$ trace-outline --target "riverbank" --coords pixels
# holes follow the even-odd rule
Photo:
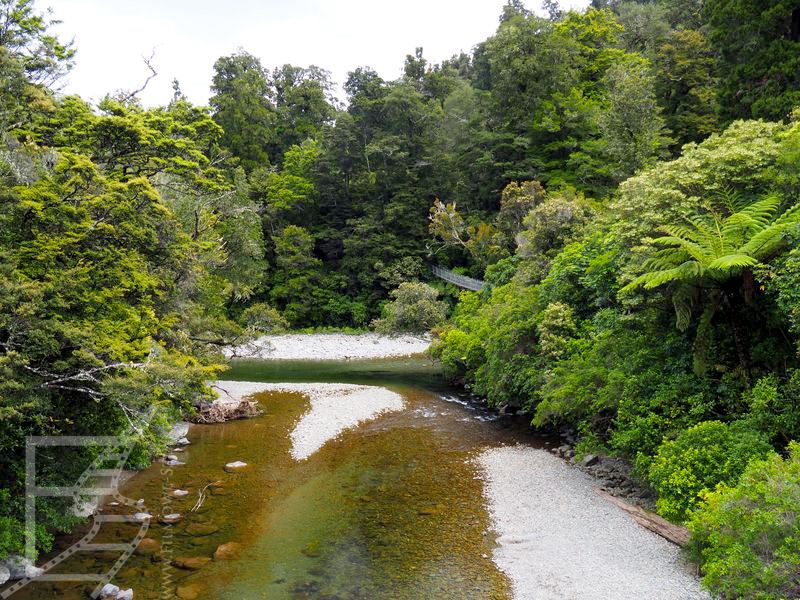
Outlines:
[[[246,344],[227,349],[225,354],[229,358],[245,358],[283,360],[347,360],[403,357],[424,353],[430,345],[430,336],[389,336],[372,333],[352,334],[332,333],[334,334],[292,334],[264,336]]]
[[[579,598],[583,600],[636,600],[643,598],[666,600],[683,600],[708,599],[678,547],[639,526],[621,510],[598,496],[595,481],[587,475],[544,450],[523,446],[491,448],[482,452],[477,460],[484,474],[486,498],[498,538],[492,560],[513,582],[515,600],[565,600]]]

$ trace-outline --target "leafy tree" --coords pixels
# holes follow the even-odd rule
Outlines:
[[[800,102],[800,11],[795,2],[787,0],[771,0],[761,3],[746,3],[733,0],[708,0],[702,7],[709,26],[709,41],[719,55],[719,74],[720,78],[719,97],[721,112],[725,119],[748,118],[785,119]]]
[[[394,299],[384,307],[384,318],[373,321],[372,325],[379,332],[392,334],[404,332],[413,333],[426,333],[444,320],[447,314],[447,305],[438,299],[439,293],[436,289],[426,284],[417,282],[404,282],[389,294]]]
[[[656,92],[663,112],[667,127],[671,132],[675,142],[673,149],[677,150],[686,143],[692,141],[699,142],[715,131],[718,126],[716,110],[716,62],[713,53],[701,31],[688,29],[673,30],[660,46],[654,60],[657,70]]]
[[[706,503],[695,512],[689,524],[692,535],[690,551],[703,568],[703,582],[712,592],[722,598],[761,598],[775,600],[792,596],[800,584],[800,548],[798,544],[796,515],[800,512],[800,496],[795,492],[800,486],[800,444],[792,443],[789,447],[789,454],[786,460],[774,453],[749,464],[737,484],[722,485],[705,497]]]
[[[679,330],[688,328],[691,315],[691,303],[701,289],[706,295],[705,304],[698,328],[696,344],[696,369],[701,372],[705,367],[705,353],[714,315],[722,306],[736,306],[736,300],[731,297],[730,283],[734,282],[746,304],[752,304],[755,290],[752,268],[769,260],[785,247],[784,234],[800,222],[800,203],[777,215],[781,201],[773,195],[764,199],[748,204],[735,197],[726,199],[721,211],[690,217],[687,226],[672,225],[661,227],[667,235],[654,239],[652,243],[667,247],[654,253],[644,264],[645,272],[622,289],[620,293],[628,293],[639,287],[650,289],[669,284],[675,284],[673,295]],[[743,368],[748,369],[748,359],[739,337],[739,329],[733,327]]]
[[[275,263],[276,267],[273,284],[270,293],[271,299],[281,310],[286,319],[294,325],[301,323],[311,312],[312,308],[308,300],[310,293],[317,283],[321,261],[313,256],[314,240],[311,234],[303,228],[295,225],[289,225],[271,238],[275,248]]]
[[[236,54],[219,58],[215,64],[210,103],[214,113],[214,119],[224,132],[222,143],[242,164],[248,171],[271,164],[277,158],[270,152],[275,142],[275,126],[276,116],[268,76],[259,59],[248,53],[242,51]]]
[[[659,494],[657,505],[659,513],[672,520],[685,521],[701,504],[703,495],[714,490],[719,483],[735,485],[750,460],[766,457],[771,451],[771,447],[762,435],[717,421],[707,421],[694,426],[682,433],[674,440],[665,441],[659,448],[649,470],[649,480]]]
[[[34,0],[1,0],[0,5],[0,127],[7,130],[22,132],[29,121],[36,112],[46,110],[51,101],[50,87],[72,68],[75,51],[71,43],[62,43],[50,31],[52,26],[58,23],[35,11]]]
[[[606,150],[612,161],[612,171],[618,180],[625,180],[643,167],[653,163],[666,146],[667,140],[664,125],[656,99],[654,87],[654,79],[649,73],[646,65],[641,63],[616,64],[606,72],[605,82],[609,91],[608,106],[600,118],[600,127],[606,146]]]

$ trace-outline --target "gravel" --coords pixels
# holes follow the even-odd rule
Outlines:
[[[476,458],[484,474],[486,496],[498,538],[493,560],[512,582],[515,600],[680,600],[709,599],[677,546],[635,524],[626,513],[597,496],[592,479],[548,452],[525,446],[486,449]]]
[[[430,345],[430,338],[417,336],[388,336],[370,333],[356,335],[340,334],[291,334],[261,337],[250,343],[226,350],[226,356],[231,357],[289,360],[339,360],[383,358],[409,356],[425,352]]]
[[[401,395],[381,387],[346,384],[322,383],[269,383],[218,381],[215,385],[220,394],[219,402],[227,403],[240,401],[244,398],[257,393],[273,391],[282,392],[296,392],[306,395],[310,401],[310,409],[300,420],[291,434],[292,445],[291,452],[294,459],[300,461],[306,459],[318,450],[328,441],[335,438],[344,431],[386,412],[402,410],[405,405]]]

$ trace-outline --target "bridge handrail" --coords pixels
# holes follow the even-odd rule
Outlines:
[[[475,291],[480,291],[486,285],[484,281],[479,280],[456,273],[448,269],[434,265],[431,269],[434,276],[454,284],[459,287]]]

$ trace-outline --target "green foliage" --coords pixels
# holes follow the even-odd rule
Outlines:
[[[727,425],[718,421],[706,421],[690,428],[680,434],[673,440],[668,440],[661,444],[649,468],[648,477],[650,483],[658,494],[657,507],[660,514],[672,520],[684,521],[700,506],[704,495],[713,490],[721,483],[735,485],[750,460],[766,456],[771,450],[771,446],[762,435],[741,427]]]
[[[649,71],[649,66],[643,61],[631,61],[617,64],[608,69],[604,77],[604,83],[608,90],[608,105],[599,118],[599,127],[606,145],[605,149],[611,159],[611,172],[618,181],[626,179],[642,168],[652,164],[663,152],[668,140],[664,130],[664,122],[656,100],[655,89],[655,80]]]
[[[289,322],[274,308],[265,303],[257,303],[251,305],[243,311],[240,319],[244,327],[251,331],[256,332],[260,335],[268,335],[283,332],[289,328]]]
[[[709,26],[709,41],[720,56],[719,65],[720,82],[719,97],[723,115],[728,119],[747,118],[784,119],[800,102],[800,16],[795,3],[789,0],[768,0],[759,4],[724,0],[708,0],[702,7]]]
[[[777,600],[795,596],[800,586],[800,540],[797,517],[800,513],[800,444],[794,443],[789,445],[789,455],[785,460],[775,454],[750,462],[737,484],[724,485],[706,495],[704,505],[693,514],[689,524],[692,535],[690,550],[702,567],[704,575],[703,582],[710,591],[721,598],[756,598],[766,600]]]
[[[439,293],[436,289],[426,284],[417,282],[405,282],[391,292],[392,301],[385,306],[383,318],[373,322],[373,326],[378,332],[391,334],[398,333],[426,333],[439,324],[447,317],[447,305],[443,302],[438,300]]]

